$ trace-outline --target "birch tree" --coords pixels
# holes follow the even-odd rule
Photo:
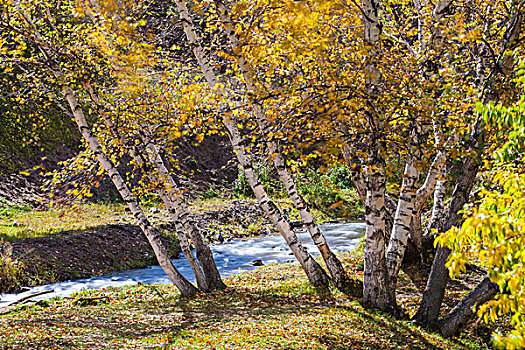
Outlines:
[[[8,35],[3,36],[2,48],[22,43],[34,50],[27,60],[24,50],[10,52],[13,56],[14,61],[18,64],[24,63],[41,68],[39,72],[50,82],[62,87],[63,96],[86,143],[94,154],[102,168],[106,171],[132,213],[150,243],[161,266],[183,295],[188,296],[196,293],[197,289],[174,267],[165,248],[160,239],[160,232],[153,227],[140,207],[136,198],[97,139],[88,123],[74,87],[78,86],[76,80],[78,71],[72,70],[79,62],[74,59],[75,48],[59,45],[56,41],[56,35],[70,34],[76,37],[77,32],[83,30],[66,23],[62,28],[56,17],[64,15],[62,11],[71,9],[68,3],[63,3],[57,8],[51,4],[42,3],[36,6],[30,3],[17,2],[12,5],[8,4],[2,14],[0,25]],[[83,42],[78,36],[76,44]]]
[[[138,106],[154,106],[141,112],[148,117],[141,118],[129,108],[122,121],[129,120],[131,124],[131,130],[135,130],[141,138],[128,138],[122,132],[111,117],[111,111],[103,105],[89,83],[88,88],[92,99],[98,107],[98,111],[113,135],[133,158],[137,166],[143,170],[158,194],[163,201],[178,231],[182,249],[195,275],[199,288],[204,291],[209,291],[226,288],[217,269],[211,250],[201,231],[193,221],[181,190],[172,176],[160,154],[158,146],[151,133],[152,125],[158,124],[159,113],[154,111],[156,103],[153,97],[148,101],[147,96],[155,97],[154,89],[147,77],[141,77],[139,72],[133,72],[128,76],[123,69],[124,77],[118,77],[118,71],[115,80],[135,80],[135,84],[122,83],[116,87],[122,89],[122,94],[126,96],[126,85],[132,90],[128,93],[127,98],[141,101]],[[91,6],[82,8],[89,16],[98,30],[94,34],[104,38],[112,36],[111,27],[116,24],[106,19],[108,11],[114,11],[113,5],[101,2]],[[196,250],[197,260],[190,249],[188,237]],[[114,41],[118,42],[121,38],[117,37]],[[174,87],[165,86],[168,90]],[[111,55],[111,50],[106,54]],[[127,8],[121,8],[125,12]],[[104,5],[109,7],[103,9]],[[112,47],[111,42],[108,47]]]
[[[194,273],[199,289],[206,291],[225,288],[213,259],[213,255],[200,230],[192,220],[187,204],[181,194],[182,192],[167,168],[160,154],[158,147],[146,125],[140,128],[141,139],[137,143],[125,137],[111,118],[110,112],[105,109],[97,94],[89,87],[91,97],[98,107],[98,111],[113,134],[126,149],[133,158],[137,166],[143,170],[152,184],[154,184],[176,227],[182,251]],[[197,260],[191,251],[189,237],[190,237],[196,249]]]
[[[291,228],[289,223],[285,219],[281,212],[275,204],[268,196],[261,183],[251,161],[238,127],[238,122],[231,113],[227,114],[228,104],[228,97],[226,94],[223,114],[223,121],[229,135],[231,143],[249,184],[252,189],[259,204],[268,216],[270,220],[281,234],[297,259],[303,268],[311,283],[316,287],[323,289],[327,288],[328,284],[326,273],[307,251]],[[203,75],[211,89],[215,89],[221,94],[221,87],[208,58],[205,54],[194,27],[186,2],[176,0],[176,4],[183,22],[184,30]]]
[[[270,121],[266,115],[263,107],[257,100],[253,103],[252,107],[257,123],[266,143],[270,157],[287,192],[295,207],[299,212],[301,218],[325,262],[329,272],[337,288],[344,292],[351,292],[351,286],[340,261],[330,249],[323,234],[320,229],[310,211],[307,204],[300,195],[293,179],[286,164],[281,148],[278,143],[268,137],[272,132],[272,126]],[[231,20],[228,9],[222,1],[214,1],[216,6],[226,34],[232,46],[232,50],[242,75],[247,90],[257,95],[261,95],[260,88],[257,83],[254,70],[244,56],[242,52],[241,43],[236,33],[235,26]]]
[[[340,135],[330,144],[339,143],[354,170],[354,183],[360,196],[365,202],[367,221],[364,294],[367,305],[396,313],[402,312],[396,305],[395,295],[396,281],[410,236],[423,237],[420,213],[427,199],[434,194],[433,218],[425,230],[430,233],[440,217],[441,225],[456,225],[459,211],[468,200],[476,176],[474,150],[482,151],[479,135],[483,134],[483,124],[478,122],[473,108],[483,90],[502,101],[512,99],[513,87],[505,91],[502,86],[509,87],[509,75],[499,73],[493,58],[512,56],[507,40],[516,24],[515,15],[521,12],[518,4],[496,11],[485,3],[469,1],[460,11],[449,1],[442,1],[431,7],[418,3],[385,4],[378,2],[311,2],[307,4],[276,0],[269,6],[239,4],[238,23],[246,19],[243,15],[249,8],[262,19],[255,24],[247,20],[236,33],[242,33],[244,55],[258,74],[268,76],[266,89],[275,93],[256,96],[265,106],[278,105],[283,113],[303,118],[303,125],[312,125],[314,130],[324,130],[331,125],[334,134]],[[392,175],[392,152],[399,152],[404,163],[397,203],[385,190]],[[455,161],[460,158],[465,164],[451,183],[456,187],[444,216],[443,196],[451,168],[445,163],[447,159]],[[424,301],[440,305],[442,299],[425,296]],[[495,54],[491,56],[482,48],[489,44]],[[439,294],[445,289],[430,287],[433,292]],[[362,24],[363,32],[356,29],[356,20]],[[439,249],[437,262],[445,263]],[[487,90],[488,81],[494,86]]]

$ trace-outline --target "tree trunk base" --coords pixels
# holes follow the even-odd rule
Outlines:
[[[475,311],[476,307],[492,299],[496,295],[499,290],[499,288],[497,284],[491,282],[489,278],[486,278],[481,282],[466,296],[458,303],[450,313],[440,320],[439,325],[439,329],[444,338],[448,338],[458,333],[471,319],[475,317]]]

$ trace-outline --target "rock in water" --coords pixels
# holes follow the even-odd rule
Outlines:
[[[261,259],[257,259],[252,262],[252,266],[263,266],[264,264],[262,260]]]

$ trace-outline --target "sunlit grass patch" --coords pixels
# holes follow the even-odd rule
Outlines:
[[[6,241],[12,241],[30,237],[41,237],[45,236],[66,230],[81,230],[98,226],[118,223],[131,222],[132,219],[130,214],[126,212],[124,204],[116,203],[82,203],[67,207],[54,207],[43,211],[24,209],[13,210],[9,215],[0,216],[0,239]]]
[[[8,205],[4,202],[0,202],[0,241],[13,241],[33,237],[45,237],[59,232],[71,230],[82,230],[110,224],[126,224],[133,223],[134,219],[123,203],[80,203],[70,206],[51,207],[45,210],[36,210],[26,207]],[[248,227],[242,227],[237,224],[217,223],[205,228],[211,232],[232,232],[235,237],[265,233],[268,231],[262,215],[259,219],[254,218]],[[195,215],[201,215],[207,212],[220,211],[230,206],[235,199],[216,198],[194,200],[190,205],[190,211]],[[144,206],[147,216],[156,224],[167,224],[171,221],[162,204],[147,202]],[[290,220],[300,220],[297,211],[291,210],[293,206],[290,200],[283,199],[275,201],[281,208],[289,211]],[[330,221],[330,217],[320,211],[312,210],[319,223]],[[154,213],[147,212],[153,204],[162,210]],[[243,201],[257,205],[255,199],[243,199]]]

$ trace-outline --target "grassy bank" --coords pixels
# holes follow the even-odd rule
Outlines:
[[[124,204],[116,203],[81,203],[73,206],[48,208],[47,210],[34,210],[28,207],[14,206],[8,206],[4,204],[4,209],[0,216],[0,241],[11,242],[27,238],[45,237],[54,234],[67,230],[83,230],[110,224],[124,223],[131,220],[131,216],[125,210]]]
[[[75,349],[345,349],[480,349],[489,348],[480,340],[477,327],[471,327],[458,338],[446,340],[407,321],[399,321],[382,314],[363,309],[357,301],[348,299],[336,292],[331,300],[322,300],[310,286],[297,264],[284,264],[267,266],[225,279],[231,290],[200,296],[194,299],[181,298],[172,285],[144,285],[79,293],[68,299],[58,299],[25,308],[0,317],[0,342],[7,349],[40,349],[44,348]],[[399,293],[400,303],[412,312],[420,295],[404,275]],[[363,258],[358,253],[343,256],[345,264],[353,277],[361,277],[356,267]],[[455,299],[466,292],[454,294]]]
[[[106,225],[127,224],[132,224],[134,219],[123,203],[81,203],[66,207],[56,207],[43,210],[34,210],[28,207],[12,206],[0,203],[4,207],[0,214],[0,241],[11,242],[27,238],[46,237],[67,230],[84,230]],[[257,204],[252,198],[236,199],[209,198],[196,200],[190,203],[190,210],[198,221],[200,216],[210,216],[203,223],[204,229],[213,233],[221,232],[235,236],[260,233],[267,231],[265,226],[268,222],[264,218],[263,212],[252,212],[249,223],[241,222],[244,214],[242,210],[236,213],[238,217],[225,217],[230,213],[226,211],[236,202],[241,202],[244,206]],[[151,221],[155,224],[160,226],[169,224],[171,220],[161,203],[148,203],[143,207]],[[326,214],[313,209],[314,213],[321,223],[334,219]],[[278,205],[283,209],[288,210],[292,209],[292,203],[288,200],[277,200]],[[298,219],[298,213],[290,213],[291,219]],[[160,211],[150,212],[150,208],[156,208]]]

